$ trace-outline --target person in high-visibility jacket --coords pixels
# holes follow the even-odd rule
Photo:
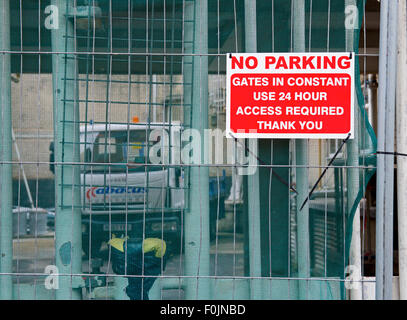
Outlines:
[[[112,269],[116,274],[125,275],[141,275],[141,277],[128,277],[128,285],[126,288],[126,293],[131,300],[149,300],[148,293],[155,281],[158,275],[164,270],[166,262],[165,251],[166,253],[166,244],[164,240],[156,238],[137,239],[117,238],[113,234],[113,238],[108,242],[112,249]],[[127,269],[125,266],[127,263]]]

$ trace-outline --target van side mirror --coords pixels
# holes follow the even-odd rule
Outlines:
[[[54,173],[55,175],[55,167],[54,163],[55,159],[54,150],[54,143],[55,142],[51,141],[49,147],[50,154],[49,159],[49,167],[50,171]]]

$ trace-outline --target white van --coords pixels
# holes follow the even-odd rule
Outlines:
[[[167,150],[165,164],[176,163],[174,146],[179,139],[182,129],[179,123],[152,123],[148,124],[137,123],[133,124],[89,124],[80,128],[80,145],[82,168],[81,172],[82,198],[82,220],[83,250],[89,255],[89,241],[91,241],[91,255],[97,255],[100,249],[101,244],[114,233],[118,236],[127,234],[131,237],[162,237],[176,246],[180,246],[180,215],[184,205],[183,170],[179,167],[158,165],[151,162],[149,154],[156,152],[158,145],[161,150]]]

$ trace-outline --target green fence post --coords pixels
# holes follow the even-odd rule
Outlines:
[[[185,236],[185,274],[188,278],[186,279],[185,294],[186,299],[210,299],[210,280],[204,276],[209,276],[210,267],[209,212],[209,168],[198,164],[194,163],[189,170],[190,174],[189,178],[190,184],[188,209],[185,215],[185,222],[184,226]],[[194,6],[194,2],[189,3],[189,1],[185,3],[185,19],[188,21],[194,20],[194,29],[193,40],[194,54],[203,54],[202,56],[196,55],[192,58],[193,63],[192,67],[184,70],[185,79],[192,79],[192,104],[191,129],[195,129],[200,133],[201,163],[206,151],[204,148],[204,131],[208,126],[208,58],[206,54],[208,53],[208,7],[207,0],[196,0]],[[200,279],[201,275],[205,277]]]
[[[249,244],[250,277],[262,277],[261,264],[261,255],[260,220],[260,186],[259,171],[257,167],[254,174],[248,176],[248,188],[251,192],[248,192],[248,222]],[[257,36],[256,13],[256,0],[245,0],[245,42],[246,52],[251,53],[257,52]],[[251,299],[258,300],[262,298],[262,283],[261,279],[252,279],[250,282],[250,295]],[[255,143],[258,143],[257,138]]]
[[[310,278],[310,258],[309,235],[309,208],[308,201],[301,211],[300,210],[303,201],[308,197],[309,189],[309,170],[306,166],[308,165],[308,139],[296,139],[295,144],[296,184],[298,194],[297,197],[297,228],[298,236],[297,240],[298,248],[298,274],[299,278]],[[304,0],[295,0],[293,4],[293,52],[305,52],[305,4]],[[306,280],[299,280],[299,299],[306,299],[308,293]]]
[[[5,274],[0,275],[0,298],[3,300],[12,299],[12,275],[6,275],[12,272],[13,246],[12,232],[13,228],[12,221],[12,167],[11,163],[12,157],[12,131],[11,102],[11,84],[10,53],[0,53],[0,107],[1,119],[0,126],[1,130],[0,151],[1,175],[0,190],[1,197],[0,200],[0,260],[0,272]],[[9,0],[2,0],[0,3],[0,51],[10,51],[10,21]]]
[[[56,212],[55,231],[56,238],[55,243],[56,264],[59,274],[65,274],[59,277],[59,288],[56,292],[56,299],[81,299],[81,294],[78,288],[81,286],[80,277],[70,276],[68,274],[80,274],[82,262],[80,194],[80,166],[76,164],[62,164],[63,162],[72,163],[79,163],[79,113],[77,79],[77,63],[75,53],[75,45],[73,20],[68,19],[67,15],[70,9],[68,5],[74,2],[63,0],[53,0],[52,3],[58,11],[58,19],[56,28],[52,30],[52,51],[57,52],[52,55],[53,70],[54,120],[55,159],[57,163],[55,168],[56,201],[55,208]],[[60,52],[67,52],[70,54],[64,54]]]

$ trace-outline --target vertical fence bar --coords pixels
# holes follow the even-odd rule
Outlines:
[[[347,204],[347,214],[350,214],[359,191],[360,186],[359,159],[359,108],[357,98],[355,94],[354,107],[354,139],[348,140],[346,150],[346,165],[350,167],[346,169],[346,180],[347,188],[346,192]],[[358,206],[355,212],[352,226],[352,235],[350,251],[350,264],[354,265],[357,269],[357,277],[361,278],[361,255],[360,222],[360,206]],[[353,52],[355,45],[355,29],[345,29],[345,42],[346,51]],[[351,300],[360,300],[362,291],[355,288],[351,292]],[[351,5],[356,7],[356,0],[345,0],[345,8]],[[358,23],[354,27],[359,28]],[[354,55],[353,59],[357,59]]]
[[[184,117],[183,115],[185,130],[190,126],[190,114],[192,107],[192,93],[193,71],[193,57],[187,55],[183,57],[183,89]],[[184,20],[183,24],[184,40],[184,53],[189,54],[194,52],[193,40],[194,38],[194,12],[195,1],[184,1]],[[193,235],[189,235],[187,222],[193,220],[188,218],[191,213],[189,210],[190,204],[190,191],[188,187],[184,190],[185,204],[186,209],[184,217],[183,231],[184,237],[181,241],[185,239],[185,243]],[[185,298],[194,299],[192,279],[187,278],[185,282]],[[184,249],[185,255],[184,265],[186,268],[192,259],[192,248]],[[189,186],[190,176],[190,168],[186,168],[184,178],[187,183],[185,185]],[[189,275],[191,273],[196,272],[196,267],[192,270],[185,269],[185,275]]]
[[[209,276],[210,263],[209,218],[209,167],[200,165],[206,153],[203,142],[204,136],[204,130],[208,128],[208,55],[204,55],[208,53],[208,7],[207,0],[195,0],[194,47],[194,54],[205,54],[202,56],[196,55],[193,57],[192,84],[192,106],[191,129],[198,131],[201,139],[199,146],[201,156],[198,163],[194,163],[190,169],[190,174],[189,211],[185,216],[185,275],[197,278],[188,278],[185,290],[185,295],[186,299],[210,299],[210,282],[207,277],[200,279],[200,276]]]
[[[377,198],[376,217],[376,299],[380,300],[392,298],[393,259],[393,222],[394,172],[394,157],[392,154],[394,150],[395,102],[397,68],[396,64],[397,56],[397,33],[398,1],[381,1],[380,14],[380,37],[379,70],[378,113],[378,151],[389,153],[389,154],[378,153],[377,158],[377,179],[376,194]]]
[[[192,68],[193,61],[193,57],[186,55],[182,58],[183,64],[182,68],[183,78],[183,118],[185,129],[190,126],[192,102],[192,92],[193,66]],[[192,54],[194,51],[194,45],[193,41],[194,37],[194,10],[195,2],[190,0],[186,0],[184,3],[183,32],[183,53],[188,54]],[[189,188],[185,188],[184,190],[185,204],[187,208],[190,191],[189,193]],[[189,182],[189,170],[187,167],[184,171],[184,181]]]
[[[382,92],[386,90],[386,81],[387,59],[386,49],[387,41],[388,6],[388,1],[382,1],[380,5],[380,32],[379,55],[379,76],[378,99],[378,126],[377,130],[378,142],[378,150],[385,145],[384,137],[385,129],[385,109],[381,109],[385,106],[385,96]],[[376,262],[375,270],[376,282],[376,299],[382,301],[383,297],[383,232],[384,214],[383,210],[384,200],[381,193],[377,193],[376,198],[376,248],[375,252]],[[376,189],[380,192],[384,192],[384,155],[377,154],[377,184]]]
[[[260,234],[260,186],[259,171],[258,167],[254,174],[248,176],[248,198],[248,211],[249,217],[248,221],[249,243],[249,260],[250,266],[249,268],[251,277],[261,277],[261,254],[260,245],[261,241]],[[253,53],[257,52],[257,36],[256,13],[256,0],[245,0],[245,42],[246,52]],[[261,299],[262,295],[261,279],[253,279],[250,283],[250,298],[256,300]]]
[[[55,243],[56,265],[60,274],[80,274],[82,263],[80,193],[80,165],[61,165],[62,162],[79,163],[79,118],[78,91],[76,80],[77,65],[75,54],[59,54],[52,55],[53,65],[53,81],[54,109],[55,157],[57,164],[55,168],[56,201],[55,208],[56,212],[55,231]],[[58,10],[58,27],[52,30],[52,52],[75,52],[74,28],[73,21],[67,17],[70,9],[67,5],[72,5],[73,1],[55,0],[51,2]],[[59,288],[56,292],[56,299],[80,299],[80,295],[78,277],[60,276],[59,283]]]
[[[12,276],[6,274],[12,272],[13,245],[12,232],[13,228],[12,221],[12,166],[10,162],[12,159],[12,134],[11,101],[11,81],[10,54],[6,53],[0,53],[0,106],[1,118],[0,126],[1,130],[0,151],[1,176],[0,189],[0,214],[0,272],[5,274],[0,274],[0,298],[3,300],[12,299]],[[1,0],[0,5],[0,50],[5,51],[10,51],[10,21],[9,0]]]
[[[298,236],[297,240],[298,246],[298,274],[299,278],[310,278],[309,225],[309,206],[308,201],[301,211],[300,210],[302,204],[308,196],[309,188],[309,170],[306,166],[308,165],[308,139],[295,139],[296,169],[296,185],[298,194],[297,197],[297,228]],[[296,52],[305,52],[305,4],[304,0],[292,0],[293,2],[293,51]],[[299,280],[299,299],[307,299],[307,285],[304,280]]]

